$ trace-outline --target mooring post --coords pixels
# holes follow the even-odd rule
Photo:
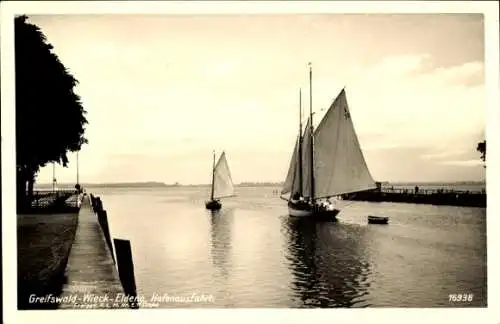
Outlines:
[[[96,213],[100,213],[98,212],[103,210],[103,205],[101,200],[100,197],[96,197],[95,202],[95,207],[94,212]]]
[[[92,208],[93,211],[95,211],[95,199],[92,193],[90,193],[89,198],[90,196],[90,201]]]
[[[97,208],[98,198],[100,197],[96,196],[92,199],[92,206],[94,213],[97,213]]]
[[[116,257],[119,277],[124,289],[126,295],[133,298],[130,299],[136,299],[137,295],[132,254],[130,241],[121,239],[114,239],[114,243],[116,251]],[[130,308],[139,309],[139,304],[133,301],[128,303]]]
[[[104,234],[106,242],[111,253],[113,261],[116,264],[113,248],[111,241],[111,237],[109,229],[109,225],[107,216],[107,212],[104,210],[100,210],[97,214],[98,218],[98,222]]]

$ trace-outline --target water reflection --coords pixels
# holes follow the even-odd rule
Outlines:
[[[114,236],[122,236],[132,240],[136,279],[140,295],[149,296],[156,293],[182,296],[194,293],[214,295],[215,303],[163,303],[162,307],[358,307],[368,306],[385,307],[463,307],[468,306],[483,307],[487,304],[486,221],[484,209],[387,203],[376,204],[360,202],[342,210],[337,223],[294,223],[290,217],[279,217],[286,212],[286,206],[276,197],[265,198],[266,189],[239,187],[237,197],[226,201],[220,213],[212,215],[204,208],[208,188],[179,188],[172,189],[120,191],[103,189],[101,195],[109,213],[111,229]],[[448,294],[454,292],[474,293],[474,300],[466,305],[448,302]],[[367,225],[365,216],[372,213],[391,216],[390,226]],[[183,196],[184,202],[172,201],[171,197]]]
[[[233,216],[233,209],[224,209],[222,210],[209,212],[209,214],[211,225],[210,227],[211,231],[211,251],[210,251],[212,263],[218,271],[218,272],[223,279],[228,279],[229,275],[229,271],[231,246],[231,231]]]
[[[292,275],[292,285],[293,296],[299,299],[299,307],[363,307],[370,306],[366,301],[370,284],[370,266],[366,259],[364,249],[364,227],[339,223],[323,222],[316,222],[305,219],[295,219],[288,217],[283,217],[282,228],[287,238],[287,253],[288,265]]]

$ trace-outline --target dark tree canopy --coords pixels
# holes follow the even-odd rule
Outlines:
[[[479,142],[476,149],[477,149],[477,151],[481,153],[481,160],[484,161],[485,161],[486,155],[486,139],[485,141]]]
[[[60,61],[56,54],[52,52],[53,47],[47,41],[45,36],[38,27],[27,22],[28,17],[24,16],[15,17],[15,63],[16,119],[16,161],[18,176],[18,185],[24,187],[27,181],[33,181],[34,177],[40,168],[51,162],[59,163],[66,167],[68,162],[67,153],[77,151],[88,141],[84,136],[84,127],[87,122],[80,98],[73,90],[77,81]]]

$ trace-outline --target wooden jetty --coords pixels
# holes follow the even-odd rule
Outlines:
[[[67,282],[63,287],[63,291],[60,297],[64,302],[60,304],[59,308],[74,309],[82,308],[87,309],[120,308],[129,308],[128,302],[123,300],[126,296],[115,265],[113,256],[97,217],[94,213],[91,205],[89,196],[85,196],[82,202],[78,219],[78,226],[73,245],[71,249],[66,270]]]
[[[342,199],[347,200],[359,201],[382,202],[410,203],[419,204],[445,205],[467,207],[486,207],[486,191],[468,191],[437,189],[420,189],[417,187],[413,189],[406,189],[384,188],[379,186],[377,189],[349,194],[342,195]]]
[[[33,195],[29,206],[24,206],[18,209],[18,214],[50,214],[73,213],[77,213],[79,210],[79,194],[74,190],[67,190],[46,191],[38,190],[33,191]]]

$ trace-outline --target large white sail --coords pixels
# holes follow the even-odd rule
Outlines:
[[[319,124],[314,134],[314,159],[315,181],[315,198],[328,197],[376,188],[375,182],[372,177],[366,164],[351,118],[345,92],[343,89],[333,103]]]
[[[281,195],[285,195],[290,193],[292,192],[293,184],[297,177],[296,175],[298,172],[298,154],[299,144],[300,138],[298,137],[291,157],[289,167],[286,178],[281,191]]]
[[[223,152],[220,157],[215,167],[214,172],[214,181],[213,185],[214,187],[213,198],[222,198],[227,197],[234,196],[234,187],[226,158],[225,152]]]

